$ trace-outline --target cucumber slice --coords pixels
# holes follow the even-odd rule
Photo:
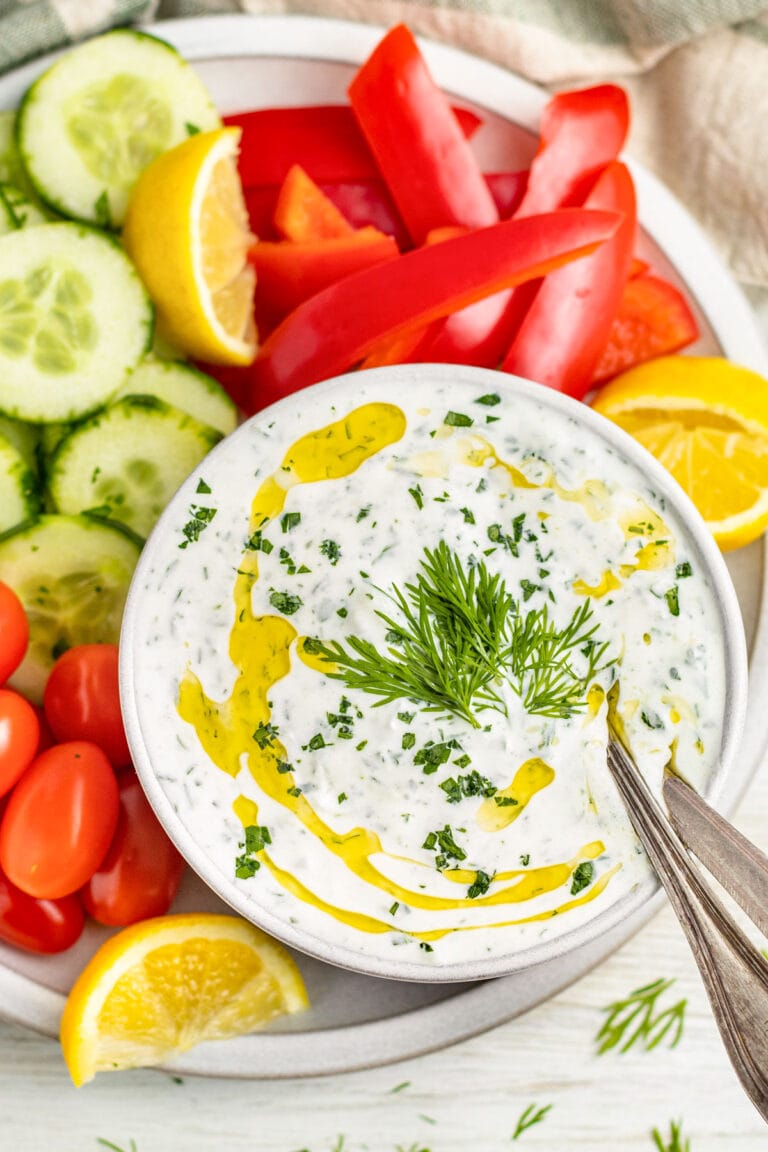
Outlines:
[[[131,190],[141,172],[155,157],[184,140],[190,133],[218,128],[221,122],[206,89],[189,64],[169,44],[143,33],[121,28],[76,46],[52,65],[27,92],[18,113],[17,137],[22,160],[40,197],[61,214],[110,228],[121,225]]]
[[[17,147],[15,130],[17,115],[16,110],[2,110],[0,114],[0,182],[7,182],[13,184],[27,194],[32,190]]]
[[[22,456],[10,441],[0,435],[0,533],[4,532],[36,515],[40,507],[38,488],[35,476]]]
[[[49,491],[58,510],[66,514],[98,509],[120,521],[142,537],[147,535],[173,494],[187,476],[221,438],[219,431],[152,396],[131,396],[120,400],[76,429],[62,441],[51,461],[48,479]]]
[[[53,456],[61,441],[73,431],[76,426],[74,423],[53,423],[40,426],[39,453],[42,457],[43,461],[47,462]]]
[[[34,425],[9,419],[0,415],[0,435],[10,442],[22,457],[28,469],[34,473],[38,467],[40,435],[38,427]]]
[[[0,237],[16,230],[37,225],[47,222],[50,218],[43,209],[17,186],[7,182],[0,182]]]
[[[230,434],[237,427],[238,417],[236,406],[216,380],[189,365],[178,363],[148,359],[140,364],[129,374],[117,397],[132,395],[147,395],[154,396],[187,413],[202,423],[212,426],[224,435]]]
[[[10,681],[13,686],[36,702],[40,701],[48,674],[56,658],[70,646],[85,643],[118,642],[123,608],[130,580],[140,552],[140,546],[124,532],[111,525],[86,516],[45,515],[36,520],[0,537],[0,575],[17,593],[25,607],[30,625],[30,641],[25,659]]]
[[[66,421],[82,416],[102,406],[122,385],[125,375],[145,354],[152,337],[153,307],[131,262],[111,238],[72,223],[53,223],[16,231],[0,238],[0,411],[12,417],[43,423]]]

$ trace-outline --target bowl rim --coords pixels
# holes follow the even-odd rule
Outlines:
[[[214,865],[209,855],[197,844],[168,797],[153,766],[142,732],[134,682],[134,650],[141,623],[142,577],[171,524],[194,491],[191,483],[201,469],[229,450],[232,437],[245,436],[244,428],[273,420],[302,402],[300,398],[348,389],[352,401],[363,374],[356,372],[333,377],[287,396],[258,412],[212,450],[182,485],[166,507],[146,543],[133,576],[125,605],[119,647],[119,687],[126,733],[136,772],[157,818],[182,856],[203,882],[237,913],[295,950],[335,966],[364,975],[423,983],[453,983],[484,980],[531,969],[587,945],[639,911],[659,889],[658,879],[650,877],[586,921],[554,937],[536,942],[515,952],[437,965],[360,954],[348,945],[335,943],[274,915]],[[536,383],[494,370],[461,365],[417,364],[370,369],[364,372],[366,384],[418,381],[445,383],[446,373],[453,385],[501,391],[543,405],[579,422],[642,473],[645,479],[671,506],[687,532],[692,549],[709,580],[720,614],[724,651],[725,691],[720,757],[705,794],[710,803],[717,804],[735,760],[745,720],[747,699],[747,649],[737,596],[721,552],[690,498],[656,459],[630,435],[584,403]]]

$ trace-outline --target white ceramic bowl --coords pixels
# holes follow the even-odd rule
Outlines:
[[[325,382],[265,409],[217,447],[181,488],[164,513],[143,552],[127,602],[121,640],[121,695],[128,737],[136,767],[154,809],[172,840],[199,876],[236,911],[291,946],[327,962],[372,975],[418,981],[464,981],[499,976],[538,965],[591,942],[636,911],[652,896],[657,884],[649,871],[638,873],[635,885],[614,899],[610,885],[589,909],[591,916],[572,926],[561,916],[559,934],[514,942],[514,933],[496,954],[487,951],[487,932],[464,934],[479,941],[476,949],[442,959],[438,951],[427,960],[411,948],[369,946],[370,937],[284,891],[263,868],[255,877],[235,879],[233,864],[242,830],[231,810],[236,795],[264,799],[244,766],[236,777],[217,770],[192,729],[178,714],[178,685],[186,666],[193,666],[211,700],[225,700],[235,679],[228,653],[234,571],[241,560],[252,497],[265,476],[278,470],[286,448],[299,436],[339,418],[364,403],[396,401],[398,393],[421,403],[445,384],[449,392],[437,404],[431,420],[440,424],[443,407],[465,412],[479,395],[495,392],[534,415],[543,437],[552,422],[567,420],[575,451],[583,440],[588,448],[589,474],[598,478],[611,460],[631,469],[638,490],[652,491],[677,528],[678,537],[697,571],[706,573],[719,619],[703,639],[724,669],[725,691],[722,726],[704,791],[715,801],[737,750],[746,702],[746,652],[738,603],[724,562],[697,512],[670,476],[635,441],[584,405],[534,384],[494,372],[455,366],[420,365],[381,369]],[[194,544],[179,548],[192,506],[206,504],[217,506],[216,516]],[[324,870],[310,856],[298,879],[308,888],[321,887]],[[458,817],[435,786],[434,827]],[[204,572],[199,599],[183,591]],[[328,503],[328,524],[333,524],[333,507]],[[413,568],[403,573],[401,583],[413,576]]]

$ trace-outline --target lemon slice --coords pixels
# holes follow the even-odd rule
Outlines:
[[[726,550],[746,545],[758,537],[768,525],[768,381],[756,373],[720,358],[672,356],[652,361],[615,378],[599,392],[593,407],[626,430],[662,463],[689,495],[708,525],[720,547]]]
[[[252,362],[257,347],[253,313],[255,274],[246,257],[253,240],[236,165],[240,131],[237,127],[196,134],[157,158],[146,168],[136,184],[128,205],[122,238],[156,306],[162,335],[184,352],[212,363],[245,364]]]
[[[73,985],[64,1010],[60,1034],[64,1057],[76,1086],[89,1081],[99,1071],[154,1065],[187,1050],[203,1040],[224,1039],[252,1031],[277,1016],[306,1009],[308,1000],[301,974],[284,948],[251,924],[230,915],[182,914],[147,920],[117,933],[100,948]]]

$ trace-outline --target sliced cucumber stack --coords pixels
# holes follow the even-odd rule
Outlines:
[[[117,643],[124,604],[130,580],[139,555],[140,544],[125,531],[91,517],[47,515],[0,537],[0,570],[3,580],[13,588],[24,604],[30,625],[30,641],[25,659],[11,680],[12,686],[39,703],[50,668],[60,654],[73,645],[87,643]]]
[[[189,414],[202,423],[210,425],[226,436],[235,430],[238,422],[237,408],[222,387],[211,377],[186,364],[159,360],[148,359],[139,364],[128,376],[118,396],[147,395],[153,396]]]
[[[7,418],[0,415],[0,435],[10,442],[17,451],[23,458],[29,470],[36,473],[39,456],[39,443],[40,439],[39,430],[36,426]]]
[[[43,423],[67,421],[86,415],[104,404],[121,386],[128,371],[142,358],[152,340],[153,314],[151,303],[132,264],[113,240],[88,228],[69,223],[53,223],[16,231],[0,238],[0,412],[15,418]]]
[[[57,509],[65,514],[94,510],[120,521],[142,537],[147,535],[177,488],[222,436],[218,431],[153,396],[127,396],[72,431],[58,446],[49,464],[48,487]]]
[[[36,515],[40,507],[40,502],[37,482],[35,476],[25,459],[9,440],[0,435],[0,533],[1,533]]]
[[[153,159],[197,131],[218,128],[221,123],[208,92],[191,67],[169,44],[146,34],[121,28],[78,46],[56,61],[27,92],[19,111],[17,135],[22,161],[40,197],[62,214],[107,227],[118,227],[123,220],[128,199],[136,179]]]

